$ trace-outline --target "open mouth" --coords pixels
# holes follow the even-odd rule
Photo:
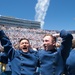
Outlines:
[[[44,45],[44,47],[47,47],[47,45]]]
[[[25,49],[27,49],[27,47],[22,48]]]

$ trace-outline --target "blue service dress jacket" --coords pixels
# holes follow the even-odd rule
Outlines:
[[[0,62],[6,64],[8,63],[8,58],[4,52],[1,52],[0,55]]]
[[[62,42],[60,48],[59,49],[47,50],[49,51],[43,50],[39,50],[38,55],[39,55],[40,69],[40,74],[43,75],[62,75],[64,71],[65,63],[70,51],[71,45],[72,47],[72,42],[73,36],[69,33],[64,30],[63,29],[60,33],[60,37],[62,38]]]
[[[1,45],[4,47],[4,51],[10,60],[11,64],[11,67],[12,75],[36,75],[37,64],[38,60],[37,56],[37,52],[31,49],[30,48],[29,52],[26,53],[21,50],[14,50],[14,48],[13,48],[11,43],[9,39],[1,29],[0,34]]]
[[[69,56],[66,61],[66,65],[67,71],[66,70],[67,74],[65,75],[75,75],[75,49],[72,49]]]

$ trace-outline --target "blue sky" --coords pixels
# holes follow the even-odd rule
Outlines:
[[[13,17],[18,18],[20,18],[30,20],[36,20],[41,22],[41,27],[42,29],[51,30],[59,30],[63,29],[68,30],[75,30],[75,0],[0,0],[0,15]]]

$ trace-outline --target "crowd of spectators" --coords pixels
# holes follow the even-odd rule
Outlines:
[[[57,32],[55,31],[50,31],[39,29],[29,29],[18,27],[10,26],[0,25],[1,29],[3,29],[6,34],[10,39],[13,45],[13,46],[17,46],[17,43],[19,39],[25,37],[29,39],[31,44],[32,48],[42,48],[42,39],[45,33],[46,35],[46,33],[50,34],[48,33],[53,34],[57,34]],[[60,37],[59,40],[60,42]]]
[[[59,34],[59,30],[58,32],[55,30],[50,30],[36,29],[30,29],[29,27],[29,29],[21,27],[14,26],[4,25],[0,25],[0,28],[3,29],[6,34],[10,39],[12,43],[13,47],[17,48],[18,47],[18,43],[16,42],[20,41],[18,40],[24,37],[28,38],[30,41],[31,47],[34,48],[39,48],[37,49],[41,48],[39,49],[43,48],[42,43],[42,38],[43,38],[45,34],[53,34],[51,35]],[[57,40],[57,44],[61,44],[61,40],[62,41],[60,37],[58,37]],[[0,45],[0,50],[4,50],[3,49]],[[75,38],[75,34],[73,33],[74,38]]]

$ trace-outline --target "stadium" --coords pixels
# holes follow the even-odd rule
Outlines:
[[[37,49],[42,49],[43,48],[42,45],[42,39],[46,33],[49,34],[56,35],[54,34],[59,34],[60,31],[52,30],[42,30],[40,27],[40,22],[27,20],[23,19],[16,18],[4,16],[0,16],[0,29],[1,27],[2,31],[3,29],[6,34],[10,39],[14,48],[18,48],[18,43],[16,42],[20,41],[18,40],[24,37],[28,38],[30,41],[31,47],[36,49],[39,48]],[[61,39],[61,38],[58,38],[57,40],[60,44],[62,40]],[[75,35],[73,31],[70,32],[73,34],[74,38],[75,36]],[[0,45],[0,50],[1,52],[2,48]],[[1,69],[1,65],[0,68]],[[1,72],[3,70],[0,71]]]

